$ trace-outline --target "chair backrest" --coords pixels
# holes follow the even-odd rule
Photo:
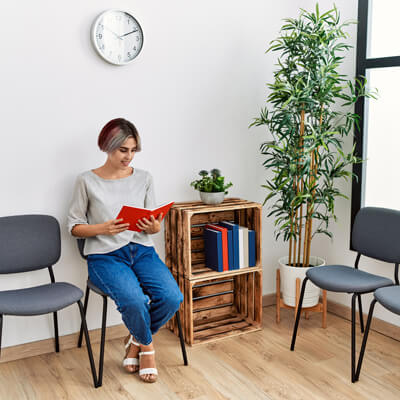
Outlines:
[[[77,243],[79,251],[79,252],[82,258],[87,259],[87,257],[88,256],[84,255],[84,251],[85,239],[81,238],[79,238],[77,239]]]
[[[47,215],[20,215],[14,216],[0,217],[0,274],[24,272],[46,268],[53,265],[59,260],[61,251],[60,227],[58,222],[54,217]]]
[[[363,255],[376,259],[392,263],[400,263],[400,211],[385,208],[371,207],[366,207],[360,209],[356,216],[353,228],[352,239],[352,244],[354,249]]]

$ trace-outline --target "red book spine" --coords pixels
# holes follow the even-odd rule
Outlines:
[[[228,271],[229,269],[228,254],[228,245],[227,228],[222,227],[217,225],[208,224],[204,227],[211,229],[217,230],[221,232],[222,234],[222,240],[223,260],[223,271]]]

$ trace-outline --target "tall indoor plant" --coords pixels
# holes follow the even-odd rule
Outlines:
[[[356,79],[354,83],[337,71],[343,61],[345,52],[352,47],[344,42],[348,36],[343,29],[352,22],[341,23],[339,13],[335,7],[321,15],[317,4],[314,12],[302,10],[298,19],[286,19],[278,38],[271,42],[271,47],[267,50],[280,52],[277,69],[274,73],[274,82],[268,85],[270,93],[267,99],[270,109],[264,108],[251,126],[265,125],[274,139],[261,144],[260,150],[265,157],[264,165],[272,176],[263,186],[268,192],[264,202],[273,201],[270,216],[275,217],[276,238],[282,235],[284,240],[289,242],[287,264],[296,267],[308,267],[311,263],[311,243],[314,236],[319,233],[333,236],[329,230],[329,222],[335,217],[335,198],[346,197],[335,184],[338,178],[352,178],[352,173],[349,167],[360,160],[354,155],[354,148],[349,151],[345,149],[344,139],[352,131],[353,125],[358,123],[358,117],[352,110],[355,103],[360,96],[372,96],[366,92],[364,79]]]

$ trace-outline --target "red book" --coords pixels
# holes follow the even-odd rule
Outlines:
[[[142,231],[136,225],[138,221],[143,218],[151,219],[152,214],[156,220],[161,213],[163,214],[162,218],[163,220],[171,207],[175,202],[170,202],[157,207],[159,208],[151,209],[141,208],[137,207],[123,206],[118,214],[117,219],[123,219],[122,223],[130,223],[128,230],[140,232]]]
[[[207,228],[217,230],[221,232],[222,234],[222,242],[223,262],[223,271],[228,271],[229,269],[228,254],[228,243],[227,228],[222,227],[217,225],[209,224],[208,224],[204,227]]]

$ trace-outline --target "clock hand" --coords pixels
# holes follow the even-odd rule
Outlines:
[[[122,40],[120,36],[106,26],[104,26],[104,28],[114,34],[118,39]]]
[[[133,33],[138,31],[138,29],[136,29],[132,31],[124,34],[119,37],[122,38]]]

